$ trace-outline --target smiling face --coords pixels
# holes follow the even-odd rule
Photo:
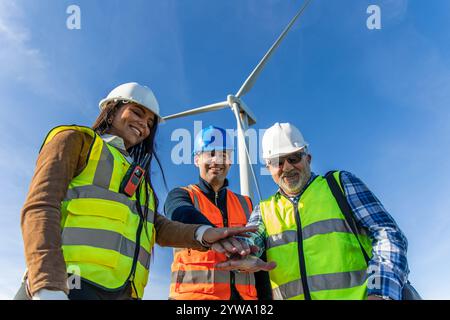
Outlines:
[[[153,128],[154,122],[157,121],[154,113],[144,107],[141,106],[134,103],[127,103],[118,109],[112,120],[111,128],[108,133],[121,137],[124,141],[126,149],[131,147],[140,143],[150,135],[151,128]]]
[[[299,153],[295,154],[287,155],[279,159],[268,161],[267,167],[270,172],[275,183],[289,196],[294,196],[300,193],[300,192],[306,184],[311,176],[311,170],[310,166],[311,160],[311,155],[306,153]]]
[[[194,161],[195,165],[199,168],[201,178],[208,182],[209,184],[222,185],[226,178],[228,172],[231,166],[231,151],[214,150],[212,151],[207,151],[200,153],[195,156]]]

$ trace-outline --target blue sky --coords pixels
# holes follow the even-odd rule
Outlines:
[[[408,237],[409,249],[410,279],[425,298],[449,299],[450,228],[450,183],[448,178],[450,149],[450,32],[450,2],[443,0],[428,1],[410,0],[371,0],[325,1],[315,0],[297,23],[270,61],[251,92],[244,98],[258,119],[255,129],[267,128],[275,122],[293,122],[303,133],[313,155],[313,171],[323,174],[332,169],[345,169],[358,175],[377,195]],[[33,172],[39,147],[48,129],[60,124],[91,125],[98,114],[97,102],[115,86],[124,82],[137,81],[150,86],[159,100],[162,114],[167,115],[202,105],[224,100],[227,94],[235,93],[259,60],[301,5],[300,0],[191,0],[111,1],[0,0],[0,94],[1,100],[0,179],[2,183],[0,198],[0,298],[11,299],[18,287],[25,267],[20,229],[20,213]],[[233,115],[228,109],[212,113],[170,121],[162,126],[158,136],[159,151],[170,188],[195,182],[198,174],[194,166],[172,164],[170,154],[177,142],[170,140],[171,133],[180,127],[193,132],[194,119],[228,128],[235,128]],[[167,298],[172,249],[157,247],[150,280],[145,299]],[[380,5],[382,17],[382,30],[367,30],[367,7],[371,4]],[[66,9],[71,3],[81,7],[81,30],[68,30]],[[264,198],[274,192],[275,186],[269,176],[259,176]],[[232,189],[239,190],[238,169],[236,165],[229,174]],[[167,192],[158,184],[157,191],[163,201]],[[160,176],[155,168],[155,177],[159,182]]]

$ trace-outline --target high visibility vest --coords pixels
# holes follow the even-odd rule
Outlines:
[[[345,219],[324,177],[318,175],[306,189],[301,196],[297,206],[279,192],[260,203],[262,218],[267,231],[266,250],[268,261],[274,261],[278,264],[275,269],[269,272],[274,299],[303,299],[308,298],[308,292],[312,300],[338,300],[345,299],[358,300],[367,298],[367,265],[356,237],[352,232]],[[372,254],[371,241],[363,230],[357,235],[370,258]],[[339,172],[335,172],[334,176],[340,186]]]
[[[65,130],[74,130],[89,134],[93,139],[86,166],[81,173],[71,180],[66,196],[61,205],[62,249],[68,272],[79,275],[82,279],[102,289],[109,290],[118,290],[127,285],[129,280],[133,281],[137,292],[133,292],[134,297],[142,298],[149,274],[152,248],[155,242],[154,215],[154,199],[153,192],[148,185],[148,215],[146,223],[139,216],[136,204],[136,195],[129,197],[119,192],[120,185],[130,165],[123,155],[114,147],[105,142],[90,128],[79,126],[59,126],[50,131],[44,142],[43,146],[51,141],[55,135]],[[142,211],[144,211],[146,191],[145,183],[141,183],[140,190]],[[142,231],[139,240],[139,247],[137,235],[140,227]]]
[[[180,300],[229,300],[231,296],[231,282],[234,276],[234,284],[242,299],[247,300],[256,300],[257,296],[254,277],[253,273],[239,273],[217,270],[214,267],[215,264],[226,261],[227,257],[223,254],[210,250],[205,252],[189,249],[174,249],[174,259],[171,267],[172,275],[170,290],[170,298]],[[236,194],[227,190],[227,199],[228,227],[240,227],[245,226],[252,209],[251,203],[248,197]],[[201,212],[214,226],[220,228],[224,227],[224,223],[222,215],[218,207],[211,202],[196,185],[191,185],[183,189],[188,191],[195,208]]]

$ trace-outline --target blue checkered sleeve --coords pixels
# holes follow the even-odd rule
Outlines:
[[[377,198],[359,178],[349,172],[341,171],[341,180],[345,195],[350,206],[359,225],[367,231],[369,237],[372,241],[372,250],[373,256],[369,263],[368,272],[369,277],[368,294],[388,297],[395,300],[399,300],[402,298],[401,293],[409,272],[406,255],[408,243],[406,238],[396,223]]]
[[[265,225],[262,219],[262,216],[259,205],[256,205],[254,208],[252,213],[248,221],[246,226],[258,226],[258,231],[250,233],[250,237],[246,238],[242,237],[239,238],[244,241],[250,245],[255,245],[259,247],[259,251],[253,254],[259,258],[263,253],[265,249],[265,242],[267,237]]]

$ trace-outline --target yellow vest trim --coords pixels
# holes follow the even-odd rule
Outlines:
[[[263,221],[266,227],[267,235],[266,248],[268,261],[277,261],[277,267],[270,272],[270,276],[275,299],[304,299],[304,288],[301,278],[299,248],[302,248],[307,285],[312,299],[364,299],[367,292],[366,278],[367,266],[357,240],[347,223],[324,177],[318,176],[310,184],[302,194],[297,205],[298,214],[294,204],[288,199],[279,193],[260,203]],[[371,243],[369,238],[361,231],[360,239],[367,252],[371,252]],[[301,226],[297,225],[296,214],[298,215]]]
[[[129,279],[133,280],[137,291],[135,296],[141,298],[148,280],[152,248],[155,242],[155,232],[154,225],[155,213],[153,192],[149,186],[149,202],[148,206],[149,214],[139,240],[140,246],[136,246],[136,236],[138,227],[141,222],[136,207],[136,196],[129,197],[118,192],[120,184],[130,165],[123,155],[115,148],[106,143],[91,128],[79,126],[59,126],[50,131],[43,143],[43,147],[60,132],[67,130],[76,130],[91,135],[94,139],[88,157],[86,166],[82,172],[70,182],[66,196],[61,205],[62,249],[68,270],[79,270],[81,278],[101,288],[112,291],[121,289],[127,284]],[[141,184],[141,204],[145,204],[145,186]],[[130,279],[133,264],[135,266],[134,276]],[[136,262],[132,264],[136,255]]]

